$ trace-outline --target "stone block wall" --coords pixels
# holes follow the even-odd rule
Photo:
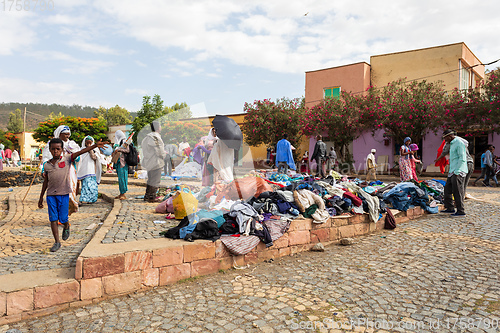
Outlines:
[[[319,242],[325,245],[338,242],[341,238],[361,236],[384,228],[384,217],[375,223],[369,221],[367,214],[347,217],[335,217],[322,224],[313,223],[311,219],[297,219],[292,221],[289,230],[268,249],[262,242],[249,253],[243,256],[232,256],[220,240],[215,242],[198,240],[193,243],[163,239],[159,240],[160,247],[141,250],[130,250],[130,244],[122,243],[119,253],[106,256],[80,256],[77,260],[73,279],[61,283],[6,292],[0,292],[0,325],[34,316],[49,314],[71,306],[81,306],[107,298],[132,292],[142,289],[172,284],[185,279],[216,273],[220,270],[231,269],[233,265],[242,266],[259,262],[273,258],[283,257],[306,251]],[[396,215],[397,224],[420,216],[425,213],[418,207]],[[102,249],[112,245],[98,243],[97,247]],[[95,250],[91,253],[101,253]]]

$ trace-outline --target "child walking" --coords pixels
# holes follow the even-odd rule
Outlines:
[[[56,252],[61,246],[58,228],[58,221],[64,225],[62,236],[62,240],[67,240],[70,235],[70,226],[68,222],[69,202],[69,194],[72,192],[70,180],[70,167],[73,161],[79,156],[96,148],[102,148],[106,142],[100,141],[93,145],[72,154],[63,155],[63,143],[61,139],[56,138],[49,141],[49,150],[53,157],[44,164],[44,170],[43,174],[44,180],[38,204],[38,208],[43,208],[43,197],[46,191],[48,193],[46,198],[48,209],[50,223],[55,242],[49,251]]]

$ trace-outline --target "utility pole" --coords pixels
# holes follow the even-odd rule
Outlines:
[[[26,108],[27,110],[26,106],[24,112],[23,128],[23,136],[26,128],[25,124],[26,126]]]

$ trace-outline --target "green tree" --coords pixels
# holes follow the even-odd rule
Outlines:
[[[105,120],[108,126],[121,125],[126,125],[132,123],[132,117],[129,111],[123,108],[117,105],[108,109],[101,106],[94,112],[95,116],[100,119]]]
[[[153,121],[165,115],[165,111],[163,105],[164,102],[158,94],[155,94],[153,98],[147,95],[143,97],[143,104],[141,110],[139,110],[136,117],[133,121],[132,126],[134,133],[133,137],[133,141],[136,145],[139,140],[138,136],[141,130],[147,126]]]
[[[445,113],[446,105],[453,99],[457,98],[456,94],[447,95],[441,82],[414,81],[408,82],[404,79],[400,79],[390,83],[381,90],[377,92],[377,99],[372,105],[372,129],[383,128],[394,138],[395,142],[402,142],[403,138],[408,136],[412,138],[413,142],[418,142],[428,133],[432,131],[435,132],[444,125],[445,117]]]
[[[177,103],[171,107],[166,106],[164,110],[166,115],[163,118],[164,120],[169,121],[177,121],[181,119],[187,119],[192,117],[192,113],[189,106],[188,107],[187,103],[183,102],[184,103]]]
[[[14,144],[16,143],[18,144],[17,138],[11,133],[7,133],[3,131],[0,128],[0,143],[2,144],[7,148],[11,149],[17,145]],[[15,141],[15,143],[14,142],[12,141]]]
[[[47,142],[53,137],[53,133],[58,126],[63,125],[69,126],[71,130],[71,140],[73,140],[79,145],[80,145],[84,137],[88,135],[92,136],[97,141],[101,139],[103,140],[107,140],[106,131],[107,133],[107,127],[104,121],[97,118],[84,118],[67,116],[67,117],[58,118],[51,120],[44,121],[39,123],[39,127],[34,130],[33,138],[41,142]]]
[[[352,157],[348,152],[348,145],[354,140],[359,137],[365,127],[361,120],[361,114],[365,101],[365,97],[361,95],[359,96],[342,91],[340,98],[332,97],[326,98],[320,103],[306,110],[305,116],[301,118],[301,128],[304,135],[311,136],[327,133],[329,141],[333,142],[337,152],[341,161],[348,163],[352,163]]]
[[[185,138],[192,148],[197,144],[199,139],[207,134],[208,130],[206,124],[202,121],[163,121],[164,119],[163,117],[161,121],[162,127],[161,134],[165,144],[170,143],[178,144],[181,138]]]
[[[16,109],[15,111],[10,113],[9,116],[9,121],[7,125],[7,130],[14,133],[18,133],[23,131],[24,125],[21,109]]]
[[[54,114],[54,112],[52,112],[47,116],[47,120],[51,120],[51,121],[55,119],[64,117],[64,116],[60,111],[58,115]]]
[[[263,144],[269,147],[275,147],[278,141],[282,139],[284,133],[288,134],[288,139],[296,148],[300,144],[303,134],[301,128],[301,120],[304,116],[304,98],[294,98],[296,99],[281,98],[273,102],[268,99],[260,100],[256,100],[253,104],[245,103],[244,108],[245,113],[242,129],[246,143],[251,146],[257,146]]]

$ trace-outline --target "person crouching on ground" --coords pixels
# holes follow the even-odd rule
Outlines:
[[[49,141],[49,149],[52,156],[44,165],[44,171],[43,176],[44,180],[38,204],[38,208],[43,209],[43,197],[47,191],[46,199],[47,203],[52,232],[55,242],[50,251],[55,253],[61,246],[58,228],[58,222],[62,223],[64,227],[62,235],[62,240],[68,240],[70,233],[70,225],[68,221],[69,203],[69,195],[72,191],[71,187],[70,178],[71,166],[77,157],[96,148],[102,148],[106,142],[100,141],[93,145],[72,154],[63,155],[63,140],[56,138]]]

